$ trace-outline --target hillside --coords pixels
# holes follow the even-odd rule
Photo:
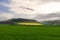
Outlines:
[[[38,22],[35,20],[30,19],[18,18],[12,18],[14,19],[10,19],[5,21],[0,21],[0,24],[13,24],[17,22]]]
[[[42,22],[46,25],[60,25],[60,20],[50,20],[46,21],[44,21]]]

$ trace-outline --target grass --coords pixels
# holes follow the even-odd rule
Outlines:
[[[10,25],[4,24],[0,24],[0,40],[60,40],[60,26],[48,26],[50,25],[46,26],[48,25],[42,26],[30,26],[18,25]]]

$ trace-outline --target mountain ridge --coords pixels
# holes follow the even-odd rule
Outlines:
[[[0,21],[0,24],[15,24],[17,22],[38,22],[35,20],[31,19],[19,18],[14,18],[12,19],[7,20],[3,21]]]

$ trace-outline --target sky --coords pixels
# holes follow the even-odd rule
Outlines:
[[[53,20],[54,19],[55,20],[60,18],[60,16],[59,17],[57,16],[56,17],[54,15],[57,14],[58,15],[59,14],[60,15],[60,4],[60,0],[0,0],[0,20],[5,20],[13,18],[25,18],[30,19],[43,20],[41,21],[48,20]],[[53,16],[55,17],[48,16],[48,15],[52,15],[50,14],[54,14]],[[39,16],[38,17],[38,15],[39,15]],[[42,15],[42,16],[41,17],[41,15]],[[48,17],[49,17],[49,18],[48,19]],[[59,13],[58,13],[58,12],[59,12]]]

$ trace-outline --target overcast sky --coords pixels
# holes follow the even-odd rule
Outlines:
[[[51,14],[52,13],[59,12],[60,10],[60,0],[0,0],[0,20],[4,20],[12,18],[26,18],[31,19],[35,17],[36,17],[37,14],[44,15]],[[51,17],[51,19],[52,19],[52,18]],[[54,18],[53,17],[53,19],[54,19]]]

